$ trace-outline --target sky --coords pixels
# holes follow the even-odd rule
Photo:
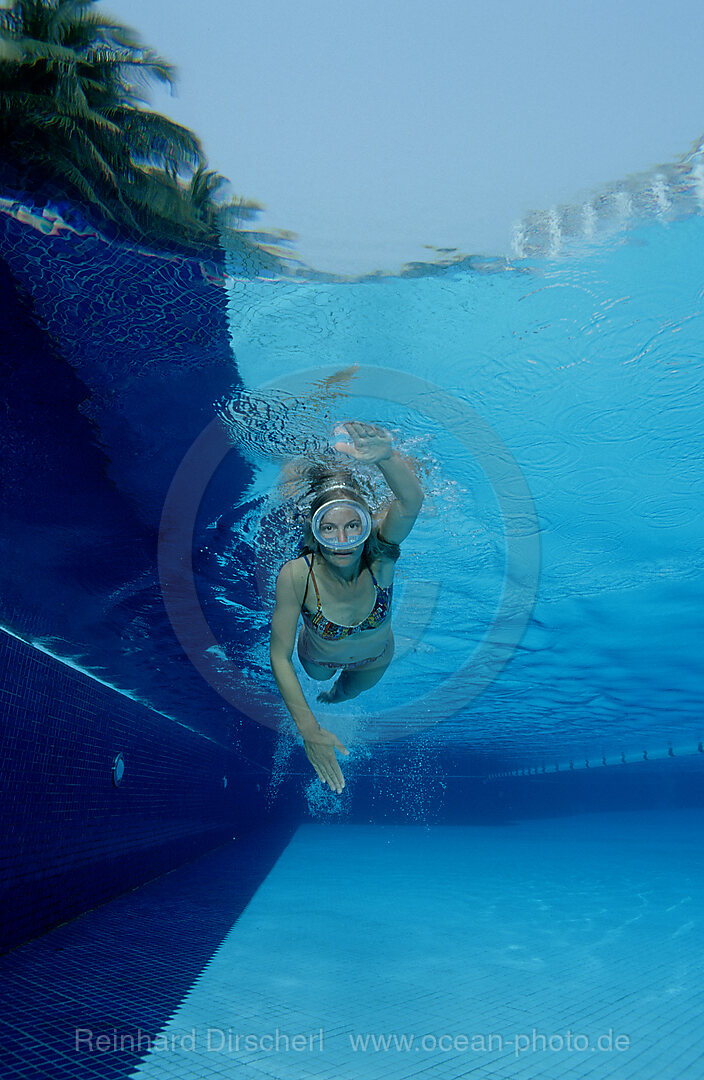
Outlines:
[[[266,208],[259,223],[297,233],[296,252],[316,269],[353,274],[379,269],[394,271],[404,262],[433,257],[427,246],[457,248],[467,254],[510,254],[513,228],[528,212],[579,201],[606,184],[681,157],[704,132],[704,80],[701,73],[704,7],[699,0],[357,0],[199,0],[100,0],[100,10],[136,30],[144,42],[178,67],[176,96],[155,88],[150,105],[197,132],[212,168],[228,177],[234,194],[255,200]]]

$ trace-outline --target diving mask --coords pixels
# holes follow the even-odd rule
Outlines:
[[[314,537],[321,546],[338,553],[351,551],[361,546],[371,534],[372,523],[370,513],[360,504],[353,500],[337,499],[324,504],[314,513],[311,525],[311,529]]]

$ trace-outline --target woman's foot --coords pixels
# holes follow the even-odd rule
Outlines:
[[[345,699],[344,695],[339,692],[340,680],[339,676],[330,688],[321,691],[317,696],[317,701],[326,704],[333,704]]]

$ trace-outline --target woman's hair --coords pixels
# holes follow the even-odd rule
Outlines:
[[[374,523],[373,513],[361,488],[352,474],[343,472],[331,473],[317,475],[311,482],[309,492],[312,496],[310,507],[310,514],[299,555],[320,552],[320,546],[313,535],[311,527],[312,518],[320,507],[328,502],[344,499],[351,500],[358,503],[365,508]],[[385,557],[396,561],[400,555],[400,548],[398,544],[388,542],[379,535],[378,526],[373,523],[370,535],[365,542],[362,553],[362,564],[368,566],[378,558]]]

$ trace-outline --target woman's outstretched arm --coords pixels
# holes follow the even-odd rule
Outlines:
[[[407,462],[393,447],[390,433],[381,427],[357,422],[349,422],[344,425],[353,440],[352,444],[339,442],[334,445],[337,450],[368,464],[376,464],[396,497],[386,512],[378,529],[383,539],[391,543],[401,543],[411,531],[422,506],[424,495],[423,490],[413,470]]]
[[[345,754],[349,753],[336,736],[319,725],[307,703],[291,661],[300,611],[300,604],[292,578],[292,563],[286,563],[279,574],[276,587],[276,603],[271,625],[270,658],[272,671],[283,700],[302,738],[306,754],[321,781],[328,784],[331,789],[340,793],[345,783],[335,752],[335,748]]]

